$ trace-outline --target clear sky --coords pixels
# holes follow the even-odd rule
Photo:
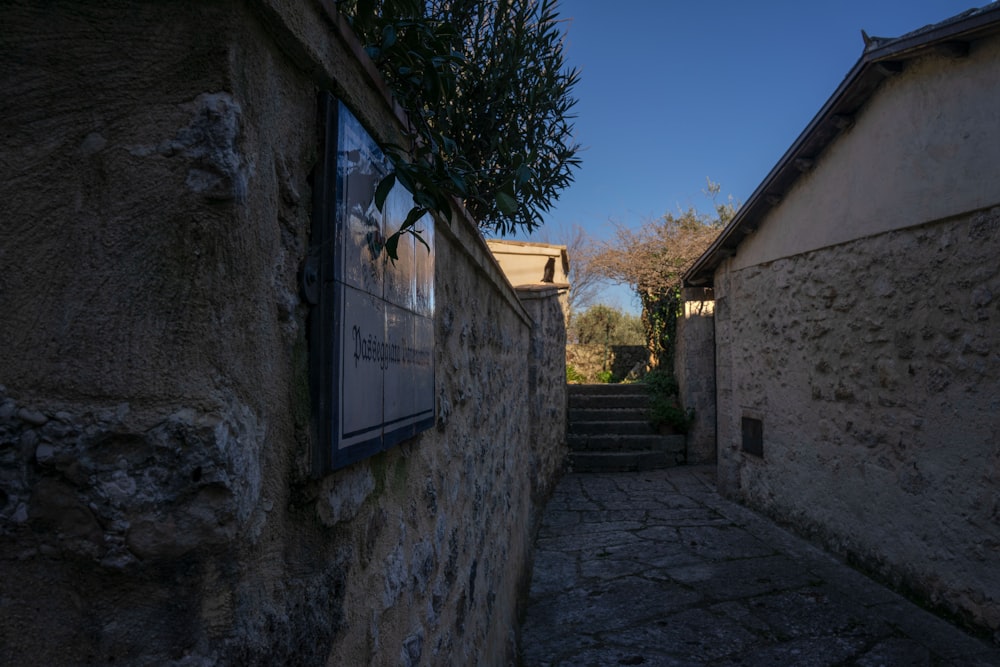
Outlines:
[[[710,210],[711,202],[703,195],[707,176],[722,185],[722,194],[745,201],[836,89],[863,52],[862,28],[871,36],[895,37],[987,3],[977,0],[561,0],[559,13],[565,18],[567,63],[581,70],[575,126],[583,162],[574,183],[564,191],[540,231],[524,240],[561,243],[560,232],[578,223],[596,237],[609,237],[613,220],[632,227],[680,207]],[[624,287],[606,291],[603,301],[637,313],[638,306]]]

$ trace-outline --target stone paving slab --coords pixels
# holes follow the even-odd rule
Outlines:
[[[645,472],[569,474],[561,480],[545,510],[537,542],[528,604],[521,632],[521,663],[526,667],[645,665],[743,667],[855,665],[865,667],[912,665],[935,667],[1000,666],[1000,650],[929,613],[750,510],[720,497],[714,489],[714,466],[692,466]]]

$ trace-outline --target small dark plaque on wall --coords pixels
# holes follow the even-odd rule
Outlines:
[[[435,401],[434,354],[434,226],[429,215],[415,225],[429,249],[408,234],[399,239],[396,261],[389,261],[381,247],[384,240],[400,228],[410,208],[410,196],[398,183],[390,192],[381,211],[374,202],[375,189],[392,168],[380,148],[345,105],[325,91],[319,99],[320,154],[313,178],[314,204],[310,250],[303,276],[304,293],[312,308],[309,327],[310,387],[312,396],[313,474],[320,475],[389,448],[433,426]]]
[[[763,441],[762,420],[748,417],[742,417],[742,451],[759,457],[763,457]]]

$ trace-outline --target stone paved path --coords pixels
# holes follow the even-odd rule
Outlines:
[[[1000,651],[924,611],[746,508],[722,499],[714,490],[713,467],[685,467],[649,472],[570,474],[563,478],[547,506],[538,538],[530,595],[521,637],[524,666],[644,665],[653,666],[910,665],[1000,666]]]

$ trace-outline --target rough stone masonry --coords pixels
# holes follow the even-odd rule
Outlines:
[[[0,234],[0,599],[0,664],[262,665],[285,664],[505,664],[514,652],[518,592],[525,586],[532,525],[563,457],[565,342],[557,299],[540,299],[526,308],[507,284],[471,221],[458,217],[435,234],[437,426],[392,450],[320,478],[312,477],[308,373],[308,309],[299,287],[312,216],[311,173],[317,158],[316,91],[330,89],[356,113],[377,141],[400,143],[401,121],[373,67],[329,3],[210,0],[193,4],[119,1],[71,6],[16,2],[1,7],[4,94],[0,103],[0,193],[6,213]]]

